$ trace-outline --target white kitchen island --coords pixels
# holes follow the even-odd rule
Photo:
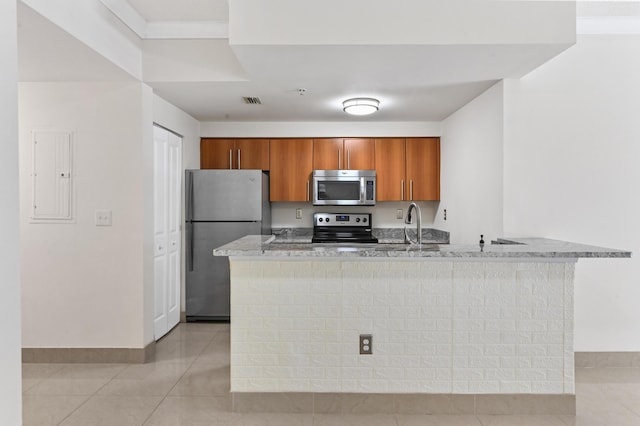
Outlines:
[[[484,246],[376,244],[351,245],[278,243],[266,236],[248,236],[214,250],[214,255],[230,256],[231,272],[231,389],[241,408],[243,398],[259,393],[272,393],[288,398],[311,398],[313,410],[327,412],[344,410],[345,401],[359,398],[377,412],[412,412],[420,406],[425,413],[478,414],[528,413],[575,414],[573,330],[574,266],[580,257],[631,257],[628,252],[545,239],[518,239]],[[359,340],[362,334],[372,334],[372,355],[361,355]]]

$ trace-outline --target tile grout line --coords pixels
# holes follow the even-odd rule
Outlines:
[[[141,426],[147,424],[153,415],[166,399],[177,385],[187,373],[194,364],[195,362],[209,344],[213,342],[214,338],[218,335],[219,331],[216,331],[208,342],[194,359],[185,370],[182,375],[178,378],[174,384],[167,392],[162,398],[153,410],[149,414],[142,423]]]
[[[61,425],[70,417],[88,402],[95,394],[93,395],[83,395],[87,397],[85,401],[84,401],[78,406],[57,423],[57,425]]]
[[[93,397],[97,396],[100,391],[113,381],[113,379],[120,373],[118,373],[112,377],[105,383],[94,392],[90,395],[87,395],[87,399],[83,402],[57,423],[57,425],[61,425],[76,412],[81,408],[86,405],[88,401],[90,401]],[[126,364],[127,366],[121,372],[129,366],[134,364]]]
[[[55,374],[64,368],[64,364],[58,364],[58,369],[50,373],[46,376],[42,378],[37,379],[38,381],[32,385],[27,389],[25,389],[23,385],[22,387],[22,395],[28,395],[27,391],[28,392],[41,384]],[[24,373],[23,371],[25,363],[22,363],[22,367],[21,376],[23,383],[24,381]],[[39,364],[37,363],[28,363],[25,365],[35,364]],[[45,363],[48,364],[53,364],[51,363]]]

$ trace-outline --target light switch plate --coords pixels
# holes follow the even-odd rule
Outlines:
[[[403,209],[397,209],[396,212],[396,219],[403,219]]]
[[[301,208],[297,208],[296,211],[296,219],[302,219],[302,210]]]
[[[95,213],[95,222],[96,226],[112,226],[112,211],[110,210],[96,210]]]

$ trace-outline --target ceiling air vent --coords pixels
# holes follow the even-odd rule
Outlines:
[[[262,103],[259,97],[243,97],[243,99],[246,104],[255,105],[261,105]]]

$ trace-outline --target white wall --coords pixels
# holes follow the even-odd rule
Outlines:
[[[153,122],[181,136],[182,138],[182,164],[183,170],[190,169],[198,169],[200,165],[200,123],[192,117],[168,102],[156,95],[153,97]],[[183,231],[182,236],[182,262],[181,295],[181,311],[185,311],[185,303],[186,299],[185,292],[185,235]],[[183,189],[182,191],[181,203],[182,207],[182,217],[184,220],[185,214],[184,208],[185,204],[185,194]]]
[[[482,233],[487,243],[493,238],[502,236],[502,232],[503,132],[503,85],[501,81],[489,89],[443,121],[441,143],[441,199],[436,218],[435,228],[450,231],[451,243],[477,243]],[[447,212],[447,219],[443,220],[445,208]]]
[[[5,425],[22,425],[21,393],[20,290],[19,265],[19,254],[18,167],[18,138],[17,77],[16,2],[0,2],[0,56],[3,60],[2,71],[0,75],[0,126],[3,130],[3,139],[0,143],[0,193],[4,197],[0,207],[0,273],[2,277],[2,297],[0,297],[0,329],[3,340],[0,349],[0,418]]]
[[[133,146],[137,145],[140,157],[138,166],[141,172],[141,192],[138,196],[138,205],[131,207],[142,209],[142,214],[139,231],[142,235],[142,289],[142,339],[143,347],[155,340],[155,298],[154,255],[155,251],[154,216],[155,212],[154,205],[154,149],[153,132],[154,98],[152,89],[144,84],[139,84],[140,90],[139,100],[140,110],[140,120],[141,136]]]
[[[201,137],[268,137],[272,138],[285,137],[382,137],[403,136],[409,137],[430,136],[440,136],[441,126],[439,122],[310,122],[201,122]]]
[[[139,83],[115,83],[21,83],[19,88],[20,176],[20,211],[23,339],[23,347],[92,347],[141,348],[150,341],[148,328],[153,329],[153,318],[149,316],[149,278],[144,276],[152,266],[145,252],[153,247],[148,241],[145,213],[150,210],[152,192],[151,153],[151,90]],[[75,144],[76,222],[72,224],[29,224],[31,139],[30,129],[72,130]],[[95,227],[94,214],[96,209],[113,210],[113,227]]]
[[[285,44],[304,45],[324,44],[329,45],[350,44],[432,44],[436,45],[490,43],[501,44],[571,42],[575,36],[575,5],[570,1],[554,2],[514,2],[502,1],[480,2],[473,0],[451,1],[398,0],[391,2],[380,0],[326,0],[322,2],[301,2],[297,0],[280,0],[276,2],[265,2],[261,0],[235,0],[229,3],[230,40],[231,44],[262,45],[268,44],[279,45]]]
[[[191,81],[195,82],[228,81],[246,81],[245,73],[229,46],[227,39],[213,40],[209,39],[205,40],[182,39],[180,40],[144,40],[142,46],[143,69],[145,82]]]
[[[576,269],[575,347],[577,351],[640,351],[640,319],[638,278],[640,271],[640,199],[638,189],[640,185],[640,119],[640,36],[631,36],[581,36],[576,45],[520,80],[505,82],[505,187],[504,229],[506,234],[543,236],[630,250],[634,252],[633,259],[613,260],[580,260]]]
[[[199,168],[200,160],[200,122],[178,108],[156,95],[153,96],[153,122],[181,136],[183,140],[182,153],[182,161],[184,169],[190,169]]]
[[[142,79],[142,54],[140,48],[141,43],[139,38],[107,9],[100,0],[59,0],[54,2],[47,0],[20,0],[58,26],[136,78]]]

